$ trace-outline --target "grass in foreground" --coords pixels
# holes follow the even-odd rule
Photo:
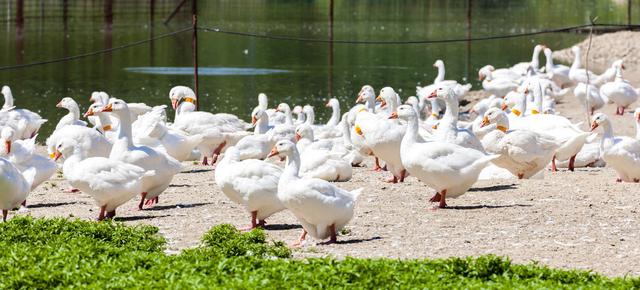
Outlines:
[[[28,217],[15,217],[9,222],[0,224],[0,289],[69,287],[88,288],[231,288],[361,288],[536,288],[640,288],[640,278],[609,278],[585,271],[556,270],[536,265],[515,265],[506,259],[493,256],[483,256],[478,258],[431,260],[357,259],[334,260],[329,258],[317,259],[290,259],[291,253],[284,244],[267,242],[264,232],[257,230],[242,234],[230,225],[218,225],[204,235],[201,247],[184,251],[178,255],[167,255],[163,253],[165,241],[157,232],[157,228],[149,226],[127,226],[113,222],[94,222],[60,219],[35,219]]]

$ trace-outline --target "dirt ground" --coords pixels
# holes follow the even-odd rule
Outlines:
[[[535,261],[548,266],[571,269],[589,269],[609,276],[640,275],[640,184],[615,183],[615,172],[609,168],[581,168],[573,172],[546,172],[543,180],[502,180],[480,181],[466,194],[457,199],[449,200],[449,209],[435,210],[427,200],[434,192],[410,176],[404,184],[386,184],[387,172],[380,173],[371,171],[371,160],[367,160],[366,167],[355,168],[352,181],[338,184],[346,189],[365,188],[357,203],[355,216],[336,245],[320,246],[311,239],[303,248],[295,250],[295,257],[333,256],[338,257],[441,258],[455,256],[459,257],[492,254],[508,257],[519,264]],[[141,211],[136,210],[137,200],[131,201],[119,209],[117,220],[130,224],[147,224],[157,226],[168,241],[168,252],[173,253],[198,244],[203,233],[216,224],[229,223],[241,227],[249,225],[249,215],[239,206],[228,200],[215,185],[213,168],[200,166],[185,162],[183,172],[175,177],[172,185],[160,198],[160,205]],[[59,175],[33,192],[28,200],[29,210],[25,214],[36,216],[55,216],[93,219],[98,215],[98,209],[89,196],[81,193],[63,193],[68,184]],[[302,230],[291,213],[283,211],[268,219],[267,233],[275,240],[294,241]],[[603,111],[612,116],[616,134],[633,135],[635,131],[631,111],[622,117],[612,115],[615,108],[609,104]],[[581,109],[571,94],[556,108],[575,122],[584,121]],[[629,78],[639,75],[632,71],[624,74]]]

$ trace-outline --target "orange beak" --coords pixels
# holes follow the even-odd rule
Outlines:
[[[594,121],[593,123],[592,121],[591,128],[592,133],[599,125]]]
[[[111,112],[113,111],[112,104],[113,103],[110,103],[106,105],[102,110],[102,112]]]
[[[640,121],[640,114],[637,114],[636,117],[636,119],[639,123]]]
[[[480,81],[484,81],[482,80],[486,77],[482,74],[479,74],[478,76],[478,80]]]
[[[275,112],[280,112],[282,111],[277,108],[275,108]]]
[[[483,118],[480,128],[481,126],[481,128],[486,126],[490,124],[490,121],[489,120],[486,116],[484,117]]]
[[[56,161],[62,156],[60,152],[56,150],[53,154],[53,158],[55,162]]]
[[[251,121],[252,125],[255,125],[257,122],[257,118],[254,116],[252,116],[252,120]]]
[[[295,133],[295,140],[296,142],[300,140],[302,137],[299,133]]]
[[[326,107],[331,107],[331,106],[330,102],[327,102],[325,106]]]
[[[501,106],[501,110],[503,110],[503,111],[507,109],[508,107],[508,105],[506,104],[502,104]]]
[[[430,93],[430,95],[426,98],[429,99],[437,97],[437,90],[434,90],[434,91]]]
[[[362,94],[359,94],[355,102],[356,103],[362,102],[364,100],[362,96]]]
[[[179,100],[173,99],[171,100],[172,106],[172,107],[175,111],[177,108]]]
[[[524,92],[525,95],[529,93],[529,89],[527,87]]]
[[[92,108],[89,108],[85,114],[83,115],[85,118],[89,116],[94,116],[94,112],[95,113]]]
[[[57,109],[58,108],[62,108],[62,103],[60,102],[56,104]]]
[[[11,151],[11,142],[10,140],[6,140],[5,142],[7,154],[9,154]]]
[[[270,153],[267,158],[268,158],[278,155],[279,153],[276,147],[273,147],[271,151],[270,152]]]
[[[398,115],[396,111],[395,111],[393,112],[392,112],[388,119],[397,119],[398,117]]]

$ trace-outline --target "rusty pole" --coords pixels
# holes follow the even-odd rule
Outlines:
[[[334,1],[330,0],[329,5],[329,25],[328,36],[329,40],[328,47],[328,63],[329,74],[328,77],[328,90],[329,98],[333,98],[333,65],[334,61],[333,46],[333,31],[334,9]]]
[[[197,97],[199,96],[198,79],[198,56],[197,33],[197,0],[192,0],[192,51],[194,71],[194,91]],[[196,101],[196,109],[200,108],[199,107],[200,100]]]

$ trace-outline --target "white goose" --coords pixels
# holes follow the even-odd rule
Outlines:
[[[407,125],[397,120],[390,120],[388,114],[382,114],[378,115],[365,110],[357,114],[354,128],[356,133],[364,138],[366,144],[372,151],[374,155],[385,162],[388,170],[394,176],[387,182],[403,182],[406,175],[400,156],[400,143]],[[396,94],[392,87],[386,87],[381,89],[379,98],[383,100],[382,106],[388,106],[389,109],[393,110],[397,109]]]
[[[266,161],[251,159],[241,161],[239,149],[230,146],[226,151],[224,156],[216,168],[215,173],[215,179],[216,183],[220,189],[229,199],[238,204],[243,206],[251,215],[251,224],[250,229],[265,225],[265,219],[285,208],[277,196],[278,190],[278,183],[283,170],[279,167]]]
[[[250,134],[246,129],[250,128],[250,125],[239,119],[237,116],[224,113],[213,114],[208,112],[196,111],[196,106],[197,98],[192,90],[187,87],[181,86],[177,86],[171,89],[169,96],[172,102],[172,106],[176,111],[176,116],[172,127],[173,129],[180,130],[190,135],[200,134],[204,136],[203,142],[197,147],[203,156],[203,165],[208,165],[208,156],[213,158],[212,164],[216,161],[218,156],[226,146],[231,146],[236,144],[241,138]]]
[[[19,139],[29,139],[36,135],[41,126],[48,120],[41,118],[38,114],[26,109],[19,109],[14,107],[14,99],[11,91],[8,86],[3,86],[1,92],[4,97],[4,104],[0,113],[0,127],[11,126],[16,132],[16,137]]]
[[[491,161],[500,155],[486,155],[479,151],[454,144],[436,141],[423,141],[418,134],[419,127],[417,114],[410,106],[402,105],[392,114],[391,118],[400,118],[408,122],[407,128],[402,140],[400,148],[403,165],[409,173],[433,189],[437,192],[431,200],[433,202],[439,202],[439,208],[447,207],[446,200],[447,196],[454,198],[463,194],[476,182],[481,171]]]
[[[604,132],[600,147],[603,160],[618,173],[618,182],[640,182],[640,140],[625,136],[614,136],[611,123],[607,116],[601,113],[597,113],[594,117],[591,127],[592,131],[601,126]]]
[[[598,88],[594,85],[588,85],[588,86],[584,83],[578,83],[578,85],[574,88],[573,92],[583,108],[585,112],[587,112],[592,116],[596,110],[603,108],[605,104],[605,100],[601,96]],[[587,99],[588,97],[589,108],[587,108]]]
[[[605,84],[600,87],[600,95],[611,101],[615,103],[617,107],[616,111],[616,115],[624,115],[624,110],[630,105],[635,102],[640,94],[640,89],[635,88],[622,78],[622,67],[616,67],[616,76],[614,81]]]
[[[562,87],[569,87],[573,85],[572,81],[569,77],[570,67],[566,66],[567,65],[554,64],[551,49],[547,48],[544,48],[544,54],[546,59],[546,63],[545,68],[548,73],[552,73],[552,80],[558,85]]]
[[[514,65],[510,68],[513,71],[523,76],[527,74],[529,67],[533,68],[534,73],[537,73],[539,70],[539,58],[540,52],[544,50],[547,46],[538,44],[539,45],[535,45],[533,50],[532,57],[530,62],[521,62]]]
[[[581,63],[580,48],[577,46],[573,46],[571,49],[574,54],[574,60],[571,66],[569,73],[569,78],[574,82],[590,83],[594,83],[598,77],[598,75],[592,72],[585,69],[581,68],[582,64]]]
[[[353,218],[355,203],[358,195],[362,192],[362,188],[351,191],[344,190],[324,180],[312,178],[301,178],[299,172],[301,164],[300,157],[295,145],[291,141],[282,140],[277,142],[270,155],[286,158],[286,164],[278,184],[278,197],[287,209],[291,211],[302,225],[304,230],[296,244],[300,245],[306,238],[307,233],[317,239],[323,239],[330,238],[329,243],[335,243],[337,239],[337,233]]]
[[[150,205],[158,202],[158,196],[168,188],[173,178],[181,169],[181,164],[176,160],[147,146],[134,146],[133,142],[131,122],[130,118],[131,114],[127,106],[126,102],[118,99],[111,99],[107,105],[101,110],[105,112],[110,112],[119,119],[120,123],[118,131],[118,137],[112,148],[109,158],[138,166],[147,171],[155,170],[154,174],[148,174],[142,181],[141,200],[137,208],[142,209],[145,199],[149,200],[146,204]]]
[[[112,120],[118,120],[116,118],[112,118],[109,114],[102,112],[102,108],[107,104],[93,103],[89,107],[83,116],[89,120],[93,120],[94,126],[93,128],[104,135],[104,137],[111,143],[115,142],[117,135],[116,131],[117,127],[112,122]]]
[[[435,135],[436,140],[455,144],[480,151],[485,151],[480,141],[470,130],[458,128],[458,123],[459,105],[457,96],[451,88],[443,88],[441,87],[431,93],[429,98],[437,98],[445,100],[446,106],[445,115],[440,121],[436,130]]]
[[[488,152],[494,154],[499,154],[500,157],[492,161],[492,162],[500,167],[504,168],[520,179],[526,178],[530,178],[538,173],[548,165],[559,146],[554,138],[550,136],[526,130],[515,130],[509,131],[509,121],[507,115],[499,109],[495,108],[491,108],[485,113],[482,125],[496,124],[496,129],[484,136],[481,142]]]
[[[296,120],[294,121],[294,125],[298,125],[303,123],[306,121],[306,117],[302,109],[303,109],[302,106],[297,105],[292,109],[292,113],[295,114],[296,114]]]
[[[31,190],[31,183],[33,182],[35,174],[35,170],[31,169],[21,173],[12,163],[3,158],[0,158],[0,208],[2,211],[3,221],[6,221],[8,215],[8,211],[18,207],[22,203],[25,201],[27,196]]]
[[[333,125],[331,120],[329,120],[329,123],[325,125],[314,125],[315,120],[315,116],[314,107],[306,104],[303,108],[303,111],[306,116],[306,120],[304,124],[310,125],[313,129],[315,133],[317,138],[322,139],[336,138],[341,136],[341,131],[337,125]],[[336,98],[335,102],[337,105],[337,110],[333,108],[333,113],[332,118],[337,112],[337,118],[340,119],[340,113],[339,104]]]
[[[246,136],[238,141],[235,146],[237,151],[239,152],[240,160],[253,159],[259,159],[261,160],[267,158],[268,154],[275,143],[278,139],[274,138],[274,129],[269,124],[268,114],[263,109],[256,107],[252,113],[252,123],[254,126],[254,134]]]
[[[479,78],[482,82],[483,89],[489,93],[501,98],[505,97],[508,92],[516,90],[518,88],[519,82],[514,80],[510,78],[498,78],[494,77],[493,72],[493,66],[487,65],[479,70]]]
[[[616,76],[617,67],[618,68],[625,69],[622,58],[617,60],[613,61],[609,68],[606,69],[604,73],[602,73],[594,83],[600,85],[614,80]]]
[[[80,110],[78,105],[76,101],[69,97],[65,97],[55,106],[58,108],[63,108],[69,111],[67,114],[60,119],[56,126],[56,130],[61,128],[67,125],[88,126],[86,122],[79,119],[80,117]]]
[[[142,179],[147,176],[155,174],[154,171],[145,172],[145,170],[137,166],[116,160],[102,157],[89,157],[84,155],[84,151],[72,139],[65,139],[59,141],[54,154],[54,159],[58,159],[62,156],[66,159],[63,168],[63,173],[66,180],[74,187],[91,196],[100,208],[100,212],[97,219],[101,220],[115,217],[116,212],[116,208],[135,197],[142,189]]]
[[[130,119],[133,121],[137,120],[138,117],[147,113],[151,112],[154,108],[142,103],[127,103],[131,114]],[[103,106],[107,104],[110,99],[109,95],[105,92],[100,91],[100,92],[97,91],[92,93],[90,100],[94,103],[102,104]]]

